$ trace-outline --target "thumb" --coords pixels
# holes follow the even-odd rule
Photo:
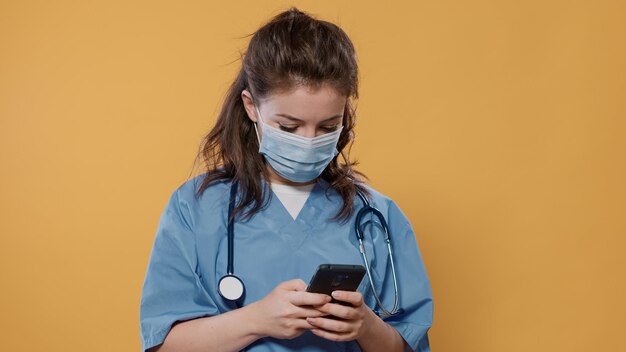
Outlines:
[[[299,279],[295,279],[283,282],[278,286],[281,288],[286,290],[295,291],[305,291],[305,290],[307,286],[305,282],[303,280]]]

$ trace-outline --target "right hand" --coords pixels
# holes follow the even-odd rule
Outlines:
[[[306,330],[316,328],[307,322],[306,317],[318,317],[324,315],[313,307],[317,306],[321,306],[331,301],[331,297],[324,294],[306,292],[306,283],[300,279],[295,279],[280,283],[266,296],[262,299],[249,305],[253,308],[253,318],[257,325],[259,332],[263,337],[268,336],[280,339],[292,339],[303,334]]]

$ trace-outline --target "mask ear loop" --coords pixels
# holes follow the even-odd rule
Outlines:
[[[257,127],[258,122],[253,122],[253,124],[256,134],[259,145],[259,146],[261,145],[261,141],[259,135]],[[255,103],[255,109],[257,113],[257,119],[261,119],[260,113]]]
[[[261,144],[257,127],[257,123],[255,122],[253,122],[253,124],[257,138],[259,145]]]

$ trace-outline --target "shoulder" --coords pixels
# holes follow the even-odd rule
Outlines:
[[[380,191],[375,189],[369,185],[363,184],[364,188],[370,193],[371,197],[369,198],[371,205],[379,210],[385,217],[390,226],[398,226],[399,222],[401,226],[410,225],[408,218],[400,208],[396,201],[395,201],[388,195]]]
[[[186,181],[178,186],[172,193],[167,207],[173,207],[178,210],[180,216],[193,228],[196,219],[203,214],[210,213],[216,209],[221,209],[224,205],[228,203],[230,187],[230,182],[226,180],[222,180],[213,182],[201,192],[203,182],[209,173],[205,172]]]
[[[230,187],[230,181],[222,180],[213,182],[201,192],[200,191],[204,181],[208,175],[207,171],[186,181],[177,187],[174,191],[175,196],[182,201],[191,202],[193,201],[198,202],[204,202],[222,198],[225,193],[228,194]]]

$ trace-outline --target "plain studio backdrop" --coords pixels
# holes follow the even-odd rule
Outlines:
[[[434,292],[435,314],[430,336],[432,349],[438,352],[625,351],[626,298],[626,184],[626,1],[235,1],[1,1],[0,8],[0,351],[139,351],[139,298],[158,220],[172,191],[188,178],[201,137],[212,127],[226,90],[240,66],[238,56],[248,42],[246,35],[291,5],[339,25],[351,36],[357,49],[361,79],[356,142],[351,152],[376,189],[396,200],[412,222]]]

